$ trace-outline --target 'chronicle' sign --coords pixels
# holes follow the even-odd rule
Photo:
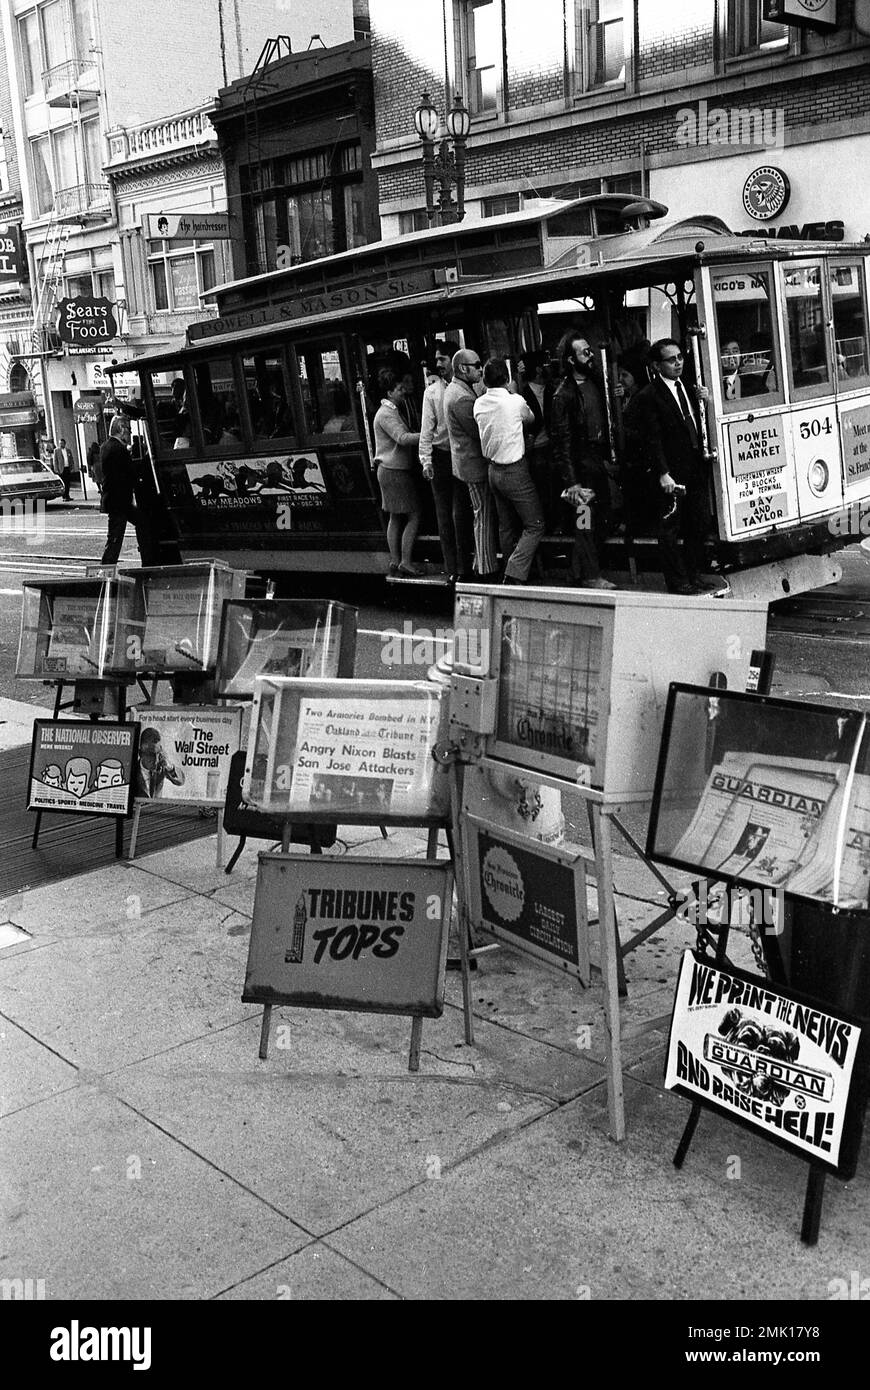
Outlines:
[[[34,724],[27,809],[31,811],[96,814],[112,816],[129,816],[132,807],[133,775],[139,730],[138,725],[79,721],[37,720]]]
[[[243,1002],[439,1017],[443,1011],[448,927],[452,909],[452,867],[447,861],[387,861],[371,858],[346,858],[260,853]]]
[[[848,1177],[855,1173],[865,1100],[853,1092],[864,1091],[866,1041],[862,1049],[860,1087],[856,1082],[858,1053],[864,1031],[857,1021],[849,1020],[764,979],[715,965],[688,951],[683,954],[669,1038],[665,1085],[761,1132],[771,1140]]]
[[[571,974],[584,983],[589,983],[588,924],[585,913],[585,877],[582,864],[576,867],[564,863],[552,852],[530,840],[528,848],[521,848],[472,825],[467,828],[471,846],[472,902],[475,921],[482,929],[525,952]]]

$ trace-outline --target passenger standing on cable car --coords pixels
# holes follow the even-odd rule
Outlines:
[[[606,468],[607,448],[607,418],[602,386],[592,371],[593,354],[586,338],[576,330],[565,335],[560,345],[559,355],[563,378],[553,398],[550,433],[553,464],[565,486],[565,500],[577,506],[580,525],[575,531],[570,561],[571,582],[584,587],[611,590],[618,587],[601,575],[601,557],[611,522],[610,482]]]
[[[409,430],[399,409],[406,393],[403,381],[390,368],[382,368],[377,377],[382,400],[374,419],[375,450],[378,465],[377,476],[381,493],[383,510],[389,514],[387,534],[391,560],[389,575],[418,579],[424,572],[413,564],[413,550],[421,519],[421,497],[417,477],[416,447],[419,441],[419,433]]]
[[[472,509],[467,486],[454,476],[449,437],[444,410],[445,392],[453,378],[452,357],[458,350],[457,343],[439,340],[435,345],[434,379],[424,392],[419,450],[424,478],[431,484],[445,572],[450,579],[464,581],[471,580],[474,549]]]
[[[482,381],[482,365],[478,354],[470,349],[460,349],[452,359],[453,379],[445,391],[444,406],[454,474],[468,489],[474,518],[475,563],[479,582],[498,582],[497,517],[495,503],[488,481],[488,462],[482,451],[479,428],[474,417],[474,407]]]
[[[706,400],[710,395],[705,387],[687,388],[682,379],[684,359],[679,343],[666,337],[651,344],[650,359],[654,372],[654,381],[640,390],[630,403],[625,418],[626,428],[637,441],[637,449],[650,474],[661,565],[668,591],[684,595],[704,593],[720,587],[716,582],[704,580],[705,542],[711,523],[708,490],[708,471],[702,450],[697,400]]]

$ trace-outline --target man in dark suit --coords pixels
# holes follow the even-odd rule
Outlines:
[[[649,472],[656,517],[661,566],[668,591],[685,595],[704,593],[720,588],[720,583],[703,579],[704,543],[711,522],[708,495],[708,472],[700,440],[700,425],[695,396],[704,401],[710,395],[705,388],[687,389],[682,380],[684,360],[679,343],[670,338],[655,341],[649,351],[655,379],[632,398],[625,415],[626,430],[632,435],[640,459]]]

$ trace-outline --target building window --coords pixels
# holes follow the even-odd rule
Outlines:
[[[399,220],[398,231],[400,236],[406,235],[410,233],[428,230],[430,225],[426,209],[415,209],[399,212]]]
[[[579,90],[585,91],[610,85],[624,85],[626,73],[626,47],[625,0],[574,0],[575,64],[576,84]]]
[[[19,36],[24,87],[26,97],[32,96],[42,91],[41,73],[42,69],[38,12],[34,10],[19,19]]]
[[[53,204],[53,183],[51,169],[51,150],[49,136],[41,136],[30,141],[31,162],[38,214],[42,215],[51,211]]]
[[[198,309],[200,304],[199,295],[213,288],[216,282],[215,248],[189,241],[149,241],[148,261],[156,311],[176,311],[186,309]]]
[[[461,68],[465,73],[469,109],[476,114],[495,113],[501,101],[503,55],[501,0],[461,0],[460,33],[463,60]]]
[[[789,37],[787,28],[781,24],[763,19],[763,0],[729,0],[728,9],[727,50],[729,58],[761,53],[788,47]]]
[[[43,5],[39,12],[41,21],[46,71],[51,71],[71,59],[72,38],[66,22],[67,17],[63,0],[52,0],[50,4]]]
[[[482,216],[487,219],[521,211],[521,198],[519,193],[509,193],[490,197],[482,199]]]
[[[66,296],[70,298],[81,297],[103,297],[115,302],[115,284],[114,271],[109,263],[111,254],[107,247],[92,252],[68,253],[65,259],[65,276]]]
[[[84,159],[85,181],[95,185],[103,182],[104,147],[100,119],[92,119],[87,121],[83,121],[81,126],[84,151]]]
[[[248,271],[252,274],[316,259],[367,243],[361,147],[357,144],[316,151],[240,170],[242,188]]]

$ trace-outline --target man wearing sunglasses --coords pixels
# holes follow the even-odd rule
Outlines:
[[[649,356],[655,379],[635,395],[625,413],[626,428],[636,438],[639,456],[649,471],[656,513],[660,562],[668,591],[684,595],[697,595],[722,588],[719,582],[704,579],[705,542],[711,523],[708,495],[708,468],[703,456],[697,401],[709,398],[706,388],[688,388],[683,381],[684,356],[677,341],[665,337],[652,344]]]
[[[472,507],[476,572],[480,582],[494,582],[499,578],[497,552],[497,517],[495,503],[488,481],[489,464],[483,453],[478,425],[474,415],[474,405],[482,391],[482,364],[478,353],[466,348],[456,352],[452,358],[453,379],[444,392],[444,414],[448,435],[454,475],[467,487]]]

